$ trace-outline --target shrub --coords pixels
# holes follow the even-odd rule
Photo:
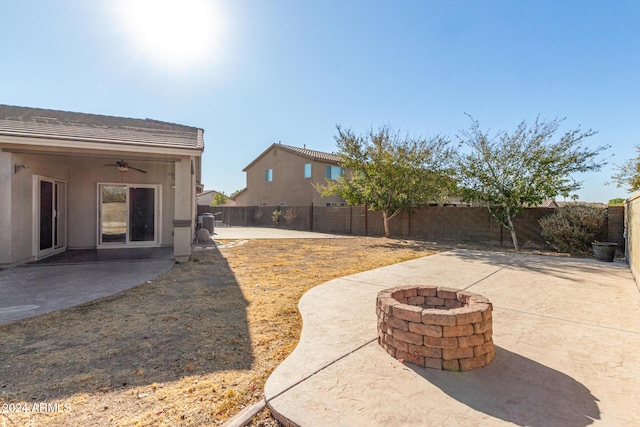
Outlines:
[[[542,235],[548,243],[560,252],[567,252],[573,254],[585,254],[590,252],[592,242],[596,240],[601,234],[604,226],[605,210],[601,208],[584,204],[574,204],[572,203],[559,208],[552,214],[542,218],[539,221],[542,231]]]
[[[272,222],[273,222],[277,225],[279,225],[280,219],[283,215],[283,212],[279,210],[276,210],[272,212],[272,217],[271,215]]]

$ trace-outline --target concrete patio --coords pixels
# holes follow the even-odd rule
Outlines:
[[[265,398],[274,415],[286,425],[315,426],[491,426],[511,425],[532,426],[636,426],[640,417],[640,314],[640,293],[626,264],[548,256],[456,250],[330,281],[307,292],[300,301],[299,307],[303,317],[303,332],[297,348],[271,375],[265,386]],[[493,335],[497,356],[488,366],[468,372],[452,372],[421,368],[392,358],[377,343],[375,300],[379,290],[405,284],[420,284],[454,287],[485,295],[493,304]]]
[[[78,305],[122,291],[144,283],[173,268],[173,248],[163,248],[114,249],[106,250],[70,250],[39,261],[0,271],[0,324],[6,323]]]
[[[296,239],[307,238],[311,239],[328,238],[351,237],[347,236],[323,233],[276,228],[262,227],[216,227],[211,235],[213,239],[217,240],[238,239]]]

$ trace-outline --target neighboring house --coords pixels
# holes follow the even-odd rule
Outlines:
[[[198,206],[212,206],[215,199],[218,195],[223,195],[223,194],[214,190],[210,190],[201,193],[197,195],[197,202]],[[227,197],[227,202],[222,205],[224,206],[234,206],[236,205],[235,201],[227,196],[224,197]]]
[[[0,105],[0,253],[0,267],[36,260],[70,249],[98,249],[173,246],[176,261],[187,261],[190,254],[196,215],[196,193],[200,190],[201,156],[204,148],[203,129],[147,119],[136,119],[23,107]]]
[[[537,207],[552,208],[557,208],[561,205],[553,198],[549,198],[542,202],[541,204],[537,205]]]
[[[312,204],[326,206],[344,206],[345,202],[340,196],[324,197],[314,188],[312,184],[325,184],[327,180],[336,179],[344,172],[339,165],[339,155],[274,143],[242,170],[246,173],[246,195],[241,196],[244,206],[307,206]]]
[[[233,201],[233,206],[247,206],[247,189],[246,187],[238,191],[230,197],[231,201]]]

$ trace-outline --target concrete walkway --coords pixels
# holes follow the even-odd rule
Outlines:
[[[107,250],[72,250],[36,262],[0,271],[0,324],[27,318],[84,303],[128,289],[143,283],[171,269],[174,264],[172,248],[143,248],[145,249]]]
[[[303,231],[280,229],[276,228],[258,227],[215,227],[212,236],[215,240],[238,239],[291,239],[314,238],[330,238],[351,237],[340,235]]]
[[[533,426],[637,426],[640,415],[640,294],[626,264],[533,255],[519,255],[456,250],[330,281],[307,292],[299,302],[304,324],[300,343],[292,354],[272,373],[265,386],[265,398],[272,411],[285,425],[316,426],[493,426],[510,425]],[[377,343],[375,301],[378,290],[404,284],[425,284],[466,289],[487,296],[493,303],[493,335],[497,357],[486,367],[462,373],[421,368],[392,359]]]

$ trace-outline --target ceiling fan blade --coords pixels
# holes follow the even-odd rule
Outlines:
[[[135,170],[142,173],[148,173],[144,170],[140,169],[134,167],[128,166],[127,165],[128,169],[130,169]]]

